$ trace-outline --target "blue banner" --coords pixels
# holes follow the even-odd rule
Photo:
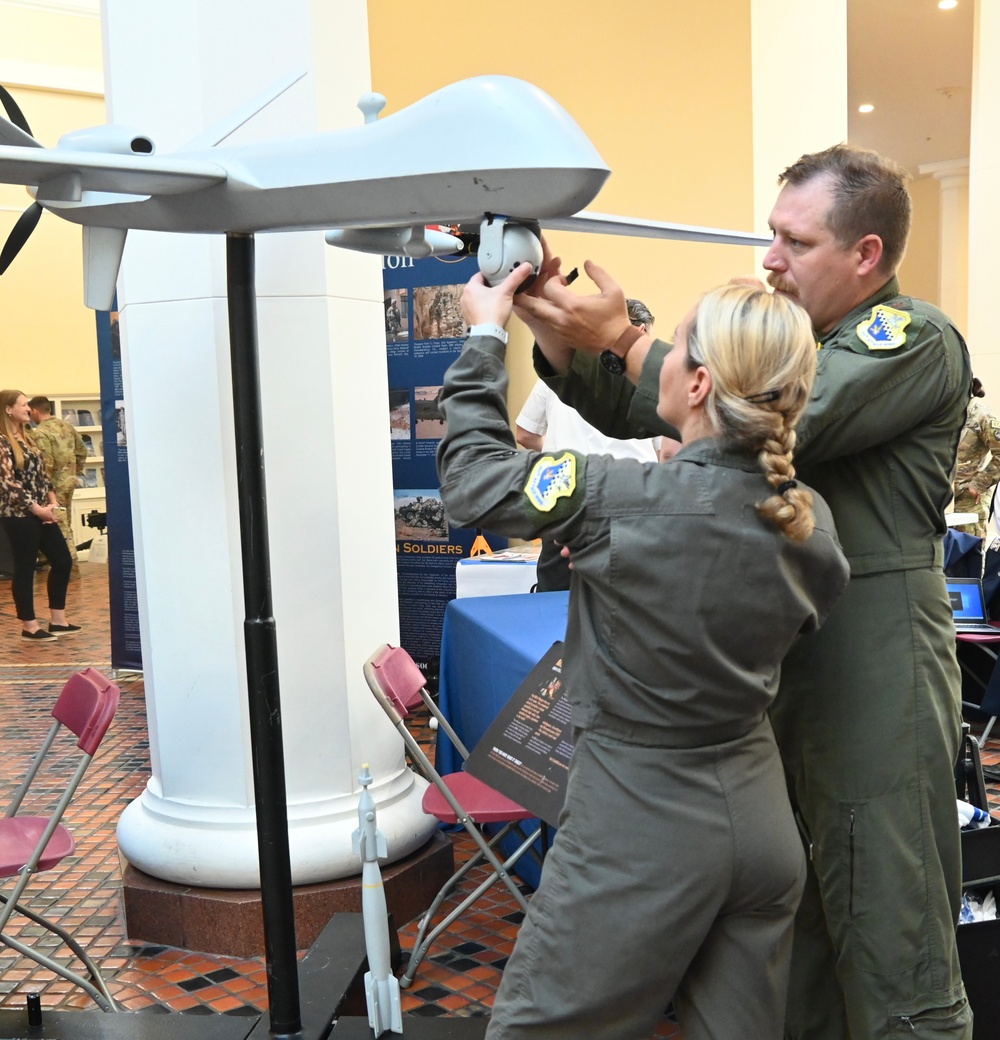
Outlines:
[[[116,311],[96,313],[104,456],[105,484],[108,536],[109,600],[111,647],[111,662],[114,669],[141,670],[142,664],[128,463],[128,453],[118,316]]]
[[[397,561],[397,576],[401,644],[421,666],[432,689],[436,689],[439,671],[441,632],[446,604],[455,597],[455,570],[457,562],[470,554],[477,531],[451,527],[446,518],[440,494],[434,455],[446,428],[437,403],[445,372],[460,352],[466,337],[459,301],[465,284],[478,270],[477,259],[383,257],[383,274]],[[506,547],[506,539],[487,535],[492,549]]]

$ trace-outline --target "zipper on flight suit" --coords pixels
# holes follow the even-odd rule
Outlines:
[[[854,917],[855,864],[855,821],[856,817],[855,810],[851,809],[850,814],[849,837],[849,916]]]
[[[795,822],[800,834],[809,861],[813,861],[813,842],[800,812],[797,809],[793,814]]]

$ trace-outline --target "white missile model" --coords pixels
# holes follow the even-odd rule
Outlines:
[[[387,1032],[403,1034],[399,984],[392,972],[386,901],[378,859],[388,856],[384,834],[377,829],[375,803],[368,789],[373,780],[369,767],[365,762],[358,777],[362,790],[358,807],[359,827],[352,833],[353,848],[362,861],[362,909],[369,970],[365,974],[364,983],[370,1026],[376,1038]]]

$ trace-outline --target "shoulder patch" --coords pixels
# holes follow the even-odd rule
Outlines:
[[[540,458],[531,471],[524,492],[533,507],[540,512],[550,512],[560,498],[571,496],[576,488],[576,456],[570,452],[565,452],[557,459],[550,455]]]
[[[869,318],[857,325],[857,333],[862,342],[872,350],[892,350],[904,345],[906,341],[906,327],[910,324],[911,318],[910,314],[881,304],[874,307]]]

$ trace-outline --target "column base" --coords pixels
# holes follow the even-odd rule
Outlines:
[[[174,884],[145,874],[123,860],[122,869],[126,934],[129,939],[209,953],[240,957],[253,957],[265,954],[260,890],[204,888]],[[387,905],[398,925],[406,923],[424,911],[454,870],[452,842],[437,830],[429,841],[415,853],[381,869]],[[293,888],[297,949],[308,949],[335,912],[361,912],[361,875],[344,879]]]

